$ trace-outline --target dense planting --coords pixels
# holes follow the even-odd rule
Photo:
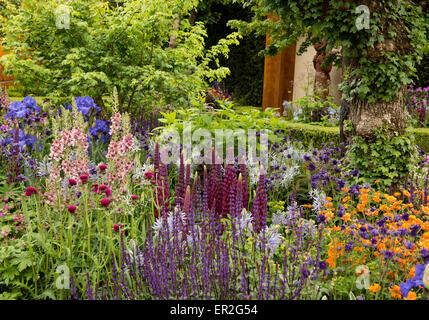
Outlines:
[[[280,128],[269,133],[268,168],[262,168],[248,160],[239,164],[238,153],[231,164],[195,164],[195,158],[185,159],[183,151],[176,164],[162,162],[163,145],[157,142],[157,133],[170,132],[172,125],[188,119],[167,110],[133,119],[117,111],[115,99],[111,119],[102,119],[98,107],[90,97],[77,98],[59,109],[46,102],[41,106],[28,96],[24,100],[11,103],[5,99],[2,110],[2,196],[0,224],[1,232],[1,282],[2,298],[61,299],[163,299],[178,298],[201,299],[382,299],[424,298],[423,270],[429,260],[428,179],[426,157],[422,152],[413,166],[414,175],[405,177],[398,190],[381,187],[386,181],[361,181],[359,171],[345,166],[336,145],[327,145],[319,149],[310,149]],[[200,120],[210,113],[213,123],[228,114],[228,108],[206,109],[205,105],[194,104]],[[278,122],[272,114],[254,111],[252,116],[262,124]],[[248,111],[229,113],[230,123],[242,127]],[[369,286],[356,286],[364,271],[369,273]],[[68,289],[64,289],[64,270],[69,272]],[[210,156],[215,159],[217,155],[214,148]],[[155,132],[151,130],[163,123]]]

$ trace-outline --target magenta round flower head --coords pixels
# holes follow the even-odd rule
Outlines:
[[[69,184],[69,186],[74,186],[78,183],[77,182],[76,180],[71,178],[71,179],[68,180]]]
[[[100,170],[104,172],[107,168],[107,165],[103,164],[100,164],[98,167]]]
[[[87,174],[82,174],[80,177],[80,179],[83,184],[86,183],[89,177],[89,175]]]
[[[27,187],[26,192],[25,190],[25,195],[28,196],[33,196],[31,195],[36,194],[37,196],[38,192],[37,189],[33,187]]]
[[[107,188],[105,191],[106,196],[109,197],[113,194],[112,193],[111,189]]]
[[[150,172],[146,172],[144,175],[145,178],[148,179],[152,179],[153,177],[153,173],[149,171]]]
[[[108,188],[106,185],[102,185],[98,187],[98,190],[102,192],[103,191],[107,190]]]
[[[119,231],[120,227],[118,224],[116,224],[113,226],[113,230],[115,231]]]
[[[74,212],[75,214],[75,212],[77,208],[77,207],[73,205],[69,205],[68,210],[69,212],[73,214]]]
[[[131,199],[133,200],[137,200],[138,199],[138,195],[131,195]]]
[[[110,199],[106,198],[102,198],[100,201],[100,205],[105,207],[109,206],[110,202],[111,202]]]

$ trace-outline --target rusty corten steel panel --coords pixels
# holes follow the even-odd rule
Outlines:
[[[3,73],[4,68],[0,65],[0,81],[2,85],[8,86],[13,84],[13,76],[9,76]],[[8,53],[3,52],[3,48],[1,46],[0,48],[0,58]]]

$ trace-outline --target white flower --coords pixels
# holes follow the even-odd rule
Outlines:
[[[144,174],[147,172],[152,171],[153,167],[148,160],[145,164],[141,165],[142,164],[138,161],[135,161],[134,166],[132,173],[132,176],[134,180],[141,180],[143,184],[148,185],[150,184],[150,181],[147,179],[145,179]]]
[[[180,223],[184,224],[186,219],[186,214],[183,212],[179,212],[177,207],[173,210],[176,212],[169,212],[167,218],[167,222],[170,233],[171,234],[174,227],[175,220],[180,217],[179,225]],[[156,219],[152,228],[154,229],[155,233],[155,237],[158,237],[159,233],[160,232],[164,225],[164,217],[160,217]]]
[[[267,241],[268,246],[270,250],[270,255],[271,257],[273,253],[275,253],[277,249],[283,240],[284,239],[281,235],[279,231],[281,226],[277,225],[270,225],[272,226],[266,228],[265,233]]]
[[[327,202],[325,193],[316,189],[315,190],[311,190],[309,194],[313,201],[312,206],[313,211],[316,213],[316,214],[324,209],[324,206]]]
[[[49,162],[47,158],[44,158],[41,162],[37,161],[36,169],[37,175],[41,177],[44,176],[48,176],[52,168],[52,163],[50,160]]]
[[[274,213],[271,220],[273,225],[284,225],[286,224],[286,220],[285,213],[279,210],[275,213]]]
[[[241,215],[241,216],[238,221],[237,226],[239,234],[242,234],[253,230],[253,220],[252,213],[247,211],[248,210],[243,209]]]

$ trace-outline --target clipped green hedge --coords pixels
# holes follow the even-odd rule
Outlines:
[[[286,133],[290,135],[295,139],[299,140],[306,146],[311,146],[319,148],[324,144],[333,142],[337,147],[340,143],[340,133],[338,127],[326,127],[308,124],[303,123],[299,123],[288,121],[281,121],[279,124],[279,129],[283,129]]]
[[[424,151],[427,153],[429,153],[429,128],[414,128],[416,129],[411,129],[411,133],[413,133],[414,134],[417,145]]]
[[[291,122],[289,121],[282,121],[279,128],[284,130],[293,137],[303,142],[305,146],[311,145],[320,148],[323,143],[327,143],[334,142],[335,145],[339,145],[340,141],[340,133],[338,127],[326,127],[308,124]],[[429,128],[414,128],[409,130],[415,137],[417,145],[425,152],[429,153]]]

